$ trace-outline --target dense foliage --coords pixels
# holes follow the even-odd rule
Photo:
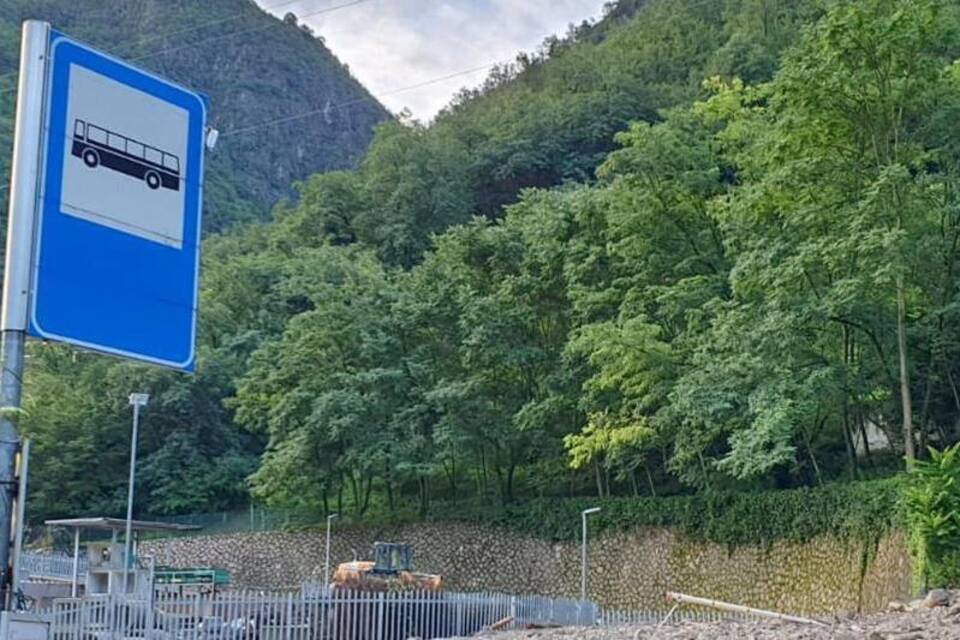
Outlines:
[[[536,537],[562,541],[579,540],[580,512],[588,507],[601,506],[601,512],[590,517],[591,531],[627,531],[640,527],[670,527],[695,540],[703,540],[732,546],[745,545],[765,546],[777,541],[805,542],[822,535],[831,535],[843,541],[866,543],[868,550],[885,534],[900,524],[897,505],[901,489],[900,479],[893,479],[831,484],[822,487],[760,492],[702,493],[689,496],[563,500],[539,500],[492,512],[482,520]],[[443,517],[454,520],[465,517],[451,511]],[[476,516],[468,511],[468,519]]]
[[[914,559],[915,588],[922,589],[929,587],[955,587],[960,585],[960,443],[942,452],[931,450],[931,461],[917,461],[911,472],[910,480],[903,493],[906,519],[910,536],[911,549]]]
[[[433,238],[426,250],[405,243],[411,228],[428,231],[470,211],[468,195],[454,188],[461,163],[428,162],[422,158],[456,158],[455,144],[407,158],[399,151],[444,138],[445,117],[428,130],[396,123],[381,131],[359,173],[317,177],[303,186],[303,199],[267,229],[270,261],[301,267],[265,287],[264,293],[295,282],[304,309],[290,318],[277,339],[258,347],[232,401],[239,422],[268,439],[268,448],[253,480],[256,496],[271,503],[324,506],[344,485],[357,512],[364,512],[375,489],[390,506],[396,492],[416,487],[425,512],[431,495],[495,494],[508,504],[518,491],[577,494],[590,477],[600,496],[663,490],[815,484],[877,464],[869,449],[868,430],[877,429],[896,455],[912,456],[912,446],[956,439],[955,335],[950,324],[956,298],[954,267],[958,227],[955,186],[957,159],[949,125],[956,103],[954,7],[933,2],[886,3],[837,3],[804,30],[772,80],[752,85],[716,76],[693,104],[660,111],[657,121],[631,124],[597,170],[597,183],[526,192],[500,219],[473,218]],[[627,26],[600,41],[560,49],[547,76],[584,48],[629,41]],[[453,120],[526,85],[491,86],[483,100],[450,110]],[[727,17],[743,5],[698,9]],[[663,5],[650,4],[630,24],[639,24]]]
[[[145,387],[158,398],[146,414],[142,510],[171,513],[237,505],[247,496],[271,506],[363,515],[401,511],[412,497],[422,515],[448,513],[450,503],[500,504],[505,522],[567,538],[580,502],[558,503],[547,498],[595,496],[605,502],[600,525],[670,524],[723,543],[800,539],[824,532],[871,537],[890,522],[895,482],[835,485],[832,480],[877,476],[956,439],[960,411],[957,264],[960,241],[960,145],[956,144],[960,42],[955,4],[945,1],[651,0],[613,4],[600,24],[582,26],[494,74],[480,91],[462,94],[430,127],[403,119],[382,124],[358,169],[319,174],[298,184],[299,200],[276,206],[273,220],[209,239],[205,247],[199,372],[193,380],[44,346],[33,348],[26,425],[38,441],[36,513],[65,515],[114,507],[118,498],[127,443],[126,392]],[[90,464],[105,470],[95,483],[79,480]],[[639,498],[682,493],[662,501]]]

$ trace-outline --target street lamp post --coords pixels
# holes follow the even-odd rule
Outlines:
[[[135,563],[131,566],[132,544],[132,517],[135,482],[135,474],[140,408],[146,406],[150,396],[145,393],[132,393],[129,397],[129,405],[133,407],[133,418],[129,475],[125,532],[124,572],[123,585],[123,595],[127,596],[129,585],[129,573],[131,568],[135,568]]]
[[[326,536],[325,557],[324,572],[324,579],[327,585],[330,581],[330,575],[329,571],[330,565],[330,552],[331,530],[332,521],[338,517],[339,513],[334,513],[327,516]]]
[[[584,510],[581,515],[582,519],[582,546],[581,569],[581,601],[586,601],[587,597],[587,539],[588,535],[587,520],[588,516],[602,511],[600,507],[595,507]]]

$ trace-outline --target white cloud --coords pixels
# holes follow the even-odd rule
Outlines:
[[[532,51],[549,35],[565,33],[568,25],[599,15],[604,0],[374,0],[313,16],[306,14],[346,3],[345,0],[302,0],[274,9],[277,15],[293,12],[323,37],[331,50],[374,95],[388,94],[399,89],[488,64],[511,61],[520,51]],[[487,71],[476,71],[443,82],[381,97],[381,101],[395,113],[407,107],[421,120],[430,120],[463,86],[475,86],[483,81]],[[266,8],[279,3],[272,0],[256,0]]]

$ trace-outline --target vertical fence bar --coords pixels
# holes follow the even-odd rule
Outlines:
[[[420,595],[419,591],[413,591],[410,593],[409,612],[410,628],[404,632],[415,636],[420,633],[419,627],[420,621]]]
[[[360,594],[360,601],[357,607],[357,633],[356,638],[363,638],[367,637],[367,626],[369,623],[370,613],[370,598],[373,594],[368,591],[362,591]]]
[[[319,622],[321,631],[320,640],[329,640],[327,633],[330,607],[330,602],[333,596],[333,592],[329,590],[322,595],[323,599],[320,602],[318,615],[320,616]]]
[[[327,635],[329,616],[329,603],[334,596],[334,591],[330,590],[322,595],[317,608],[318,622],[320,630],[319,640],[330,640],[330,636]]]
[[[205,640],[210,635],[224,635],[227,631],[228,625],[235,606],[238,606],[239,599],[233,597],[229,594],[224,594],[220,597],[207,598],[201,593],[197,593],[200,604],[201,614],[201,621],[203,625],[202,636]]]
[[[307,636],[307,640],[320,640],[323,636],[320,615],[320,609],[322,598],[326,597],[325,593],[321,592],[318,596],[311,598],[308,605],[309,619],[309,631]]]
[[[192,640],[198,640],[202,611],[201,609],[200,594],[196,593],[192,599],[191,597],[193,608],[193,616],[191,634]]]
[[[285,640],[291,640],[292,636],[293,614],[293,597],[291,592],[288,596],[284,615],[286,619],[283,626],[284,630],[284,634],[283,636]]]
[[[486,599],[482,591],[475,594],[473,608],[474,624],[478,630],[483,628],[487,624],[486,622],[487,610]]]
[[[341,634],[343,635],[343,640],[348,640],[352,632],[351,626],[353,621],[354,613],[354,596],[353,592],[348,591],[343,593],[343,608],[344,612],[343,616],[343,620],[340,624],[342,628]]]
[[[425,639],[431,638],[432,613],[433,609],[432,604],[431,592],[427,591],[422,592],[423,604],[423,617],[422,634]]]
[[[360,629],[361,637],[372,639],[371,634],[371,630],[375,621],[375,593],[368,591],[365,595],[365,602],[361,614],[361,622]]]
[[[105,621],[105,627],[107,631],[112,637],[116,635],[117,631],[116,625],[115,606],[117,600],[115,596],[107,596],[104,601],[103,614]]]
[[[458,596],[458,594],[451,594],[454,605],[454,614],[455,618],[454,627],[455,633],[459,636],[463,634],[462,625],[462,609],[461,607],[462,601]]]
[[[392,614],[395,620],[394,630],[394,634],[391,640],[398,640],[401,638],[406,638],[409,631],[408,618],[410,604],[408,595],[400,598],[398,594],[395,598],[394,610]]]
[[[292,636],[293,640],[306,640],[304,633],[305,626],[304,621],[304,607],[302,606],[301,599],[291,592],[292,610],[292,622],[294,626],[294,630]]]
[[[347,616],[346,634],[344,640],[348,640],[355,637],[356,633],[356,626],[355,628],[357,614],[359,593],[348,592],[346,595],[349,599],[349,603],[346,608]]]
[[[428,640],[434,640],[436,631],[435,625],[436,619],[435,593],[427,591],[425,595],[426,595],[426,638]]]
[[[383,630],[386,621],[384,615],[384,593],[377,594],[376,630],[375,634],[376,640],[383,640],[384,635]]]
[[[428,591],[423,591],[423,612],[424,616],[423,623],[423,637],[426,639],[432,639],[433,608],[432,593]]]
[[[430,621],[430,593],[426,591],[420,591],[420,628],[417,630],[421,637],[425,638],[429,637]]]
[[[330,591],[330,599],[326,604],[326,616],[328,621],[326,640],[340,639],[339,631],[337,631],[337,623],[336,619],[338,614],[339,608],[338,602],[341,595],[341,591]]]
[[[80,632],[83,622],[82,602],[78,600],[71,603],[70,607],[67,609],[70,613],[68,620],[73,620],[74,627],[71,634],[73,638],[80,638]]]
[[[350,639],[356,638],[358,637],[357,633],[359,628],[358,621],[362,604],[362,592],[357,592],[354,600],[353,601],[351,621],[352,622]]]

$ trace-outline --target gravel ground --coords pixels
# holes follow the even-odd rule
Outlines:
[[[777,622],[735,622],[701,623],[688,622],[664,625],[660,630],[653,627],[568,628],[483,633],[477,637],[489,640],[782,640],[960,640],[960,616],[955,611],[950,616],[946,608],[900,613],[889,613],[853,618],[828,620],[826,626],[818,627]]]

